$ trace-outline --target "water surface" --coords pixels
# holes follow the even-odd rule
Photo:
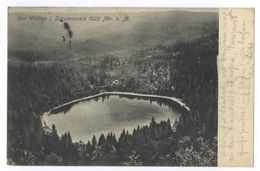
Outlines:
[[[131,133],[137,126],[149,125],[152,117],[154,117],[157,122],[164,120],[170,119],[172,123],[180,116],[180,112],[174,109],[175,106],[168,100],[157,98],[147,98],[134,96],[110,95],[101,96],[64,106],[57,109],[51,111],[49,115],[44,115],[43,120],[50,128],[52,124],[55,124],[57,131],[59,135],[63,134],[66,132],[70,131],[73,141],[77,141],[82,140],[84,143],[91,139],[95,134],[98,138],[103,132],[105,135],[110,132],[115,132],[117,139],[124,128]]]

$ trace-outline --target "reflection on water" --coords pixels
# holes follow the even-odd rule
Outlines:
[[[170,101],[165,100],[158,98],[142,98],[117,95],[105,95],[107,96],[102,96],[68,105],[62,107],[52,111],[49,116],[45,115],[44,120],[48,126],[55,124],[59,135],[60,135],[68,131],[72,134],[73,141],[77,141],[81,140],[85,142],[91,139],[94,134],[99,137],[102,133],[106,134],[109,132],[114,132],[118,138],[124,128],[130,132],[139,125],[149,125],[152,117],[154,117],[156,121],[166,120],[169,118],[172,123],[177,119],[180,114],[180,111],[175,110]]]

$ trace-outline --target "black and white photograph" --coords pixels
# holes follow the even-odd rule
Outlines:
[[[217,8],[74,8],[65,8],[9,7],[8,12],[8,48],[7,103],[7,165],[68,166],[217,166],[218,155],[218,73],[217,60],[219,53],[219,14]]]

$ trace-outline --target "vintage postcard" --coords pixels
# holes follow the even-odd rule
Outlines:
[[[253,166],[253,125],[254,25],[254,9],[190,8],[95,8],[9,7],[8,12],[8,96],[7,127],[7,165],[46,165],[77,166]]]

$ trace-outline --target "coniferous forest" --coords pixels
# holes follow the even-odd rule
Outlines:
[[[7,147],[8,151],[7,162],[11,165],[81,165],[140,166],[217,166],[217,99],[218,87],[217,66],[218,44],[218,21],[217,14],[208,13],[209,18],[200,23],[200,17],[205,14],[200,14],[197,19],[190,19],[196,23],[187,26],[186,31],[195,30],[188,38],[181,37],[171,42],[161,42],[145,47],[141,47],[125,54],[121,53],[83,54],[76,56],[56,57],[54,52],[44,54],[25,50],[14,50],[10,44],[8,50],[8,99],[7,128],[8,138]],[[99,136],[95,135],[87,142],[73,141],[73,135],[69,132],[59,135],[55,125],[47,126],[42,124],[42,115],[52,108],[69,101],[97,94],[106,91],[117,91],[159,95],[180,98],[191,110],[183,115],[176,121],[167,120],[157,121],[152,117],[148,125],[137,125],[132,132],[124,128],[118,137],[111,131],[104,132]],[[186,13],[174,13],[170,15],[186,15]],[[75,50],[76,45],[72,44],[71,49]],[[196,16],[187,12],[189,16]]]

